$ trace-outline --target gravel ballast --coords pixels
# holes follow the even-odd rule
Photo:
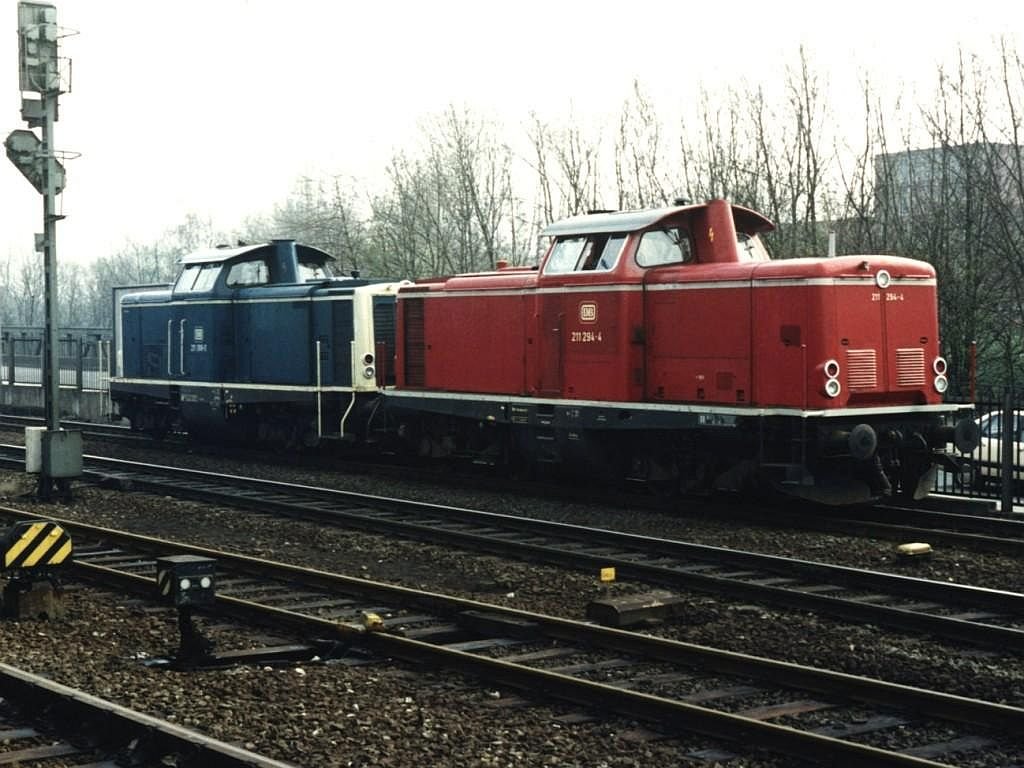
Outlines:
[[[186,674],[147,669],[139,659],[171,650],[177,639],[173,613],[117,603],[108,595],[81,586],[67,592],[68,618],[61,622],[7,622],[0,626],[0,659],[53,677],[61,682],[304,766],[393,765],[538,765],[595,766],[716,764],[680,757],[711,744],[699,737],[650,741],[638,725],[615,720],[570,724],[554,721],[565,709],[502,706],[508,692],[488,691],[469,681],[383,663],[364,666],[240,667],[235,670]],[[601,596],[649,590],[647,585],[624,582],[601,584],[596,573],[569,571],[292,521],[286,522],[174,499],[76,486],[76,501],[70,505],[48,505],[49,514],[161,536],[492,603],[582,619],[587,602]],[[1024,702],[1024,665],[1018,656],[959,647],[797,612],[736,604],[695,593],[687,594],[679,620],[649,630],[662,636],[1021,706]],[[938,550],[932,558],[911,567],[900,563],[891,541],[754,527],[733,521],[621,510],[361,476],[304,472],[268,465],[241,465],[203,455],[169,460],[221,473],[244,474],[520,514],[736,548],[1014,590],[1020,588],[1020,564],[1010,557]],[[26,506],[30,480],[18,472],[0,475],[7,503]],[[729,765],[788,765],[792,760],[749,756]],[[162,463],[168,456],[134,450],[132,458]],[[1005,765],[1005,755],[993,757],[970,765]],[[88,447],[91,452],[113,454],[105,445]],[[216,636],[220,648],[238,641]]]

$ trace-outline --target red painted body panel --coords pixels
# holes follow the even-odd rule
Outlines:
[[[529,390],[526,374],[527,345],[532,344],[535,324],[533,292],[528,289],[536,284],[536,271],[512,270],[493,274],[460,276],[423,282],[406,291],[409,297],[423,299],[423,322],[422,341],[424,378],[420,386],[431,390],[477,393],[527,394]],[[408,368],[401,363],[406,345],[406,324],[400,307],[397,341],[400,362],[396,378],[398,386],[414,386],[408,379]]]
[[[608,400],[623,402],[637,401],[642,395],[643,377],[643,356],[638,334],[642,334],[642,295],[637,285],[634,290],[589,290],[577,280],[572,291],[562,291],[551,285],[537,296],[540,324],[539,359],[535,369],[540,373],[533,393],[575,399]]]
[[[660,290],[650,283],[645,295],[647,327],[647,399],[656,400],[749,404],[751,395],[751,293],[748,281],[729,281],[710,288],[703,281],[699,287]]]
[[[755,400],[763,405],[787,405],[815,410],[863,405],[911,405],[940,403],[942,398],[932,385],[931,363],[939,354],[936,294],[933,268],[925,263],[896,257],[874,256],[811,260],[804,259],[760,264],[754,271]],[[839,363],[842,392],[835,398],[825,396],[823,365],[830,359]],[[886,289],[879,288],[874,277],[882,269],[892,276],[892,284]],[[902,362],[897,366],[898,349]]]

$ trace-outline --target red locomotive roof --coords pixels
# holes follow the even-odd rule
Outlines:
[[[707,203],[698,205],[677,206],[654,209],[608,212],[576,216],[553,222],[540,233],[547,236],[557,236],[615,232],[620,233],[634,232],[650,228],[656,225],[669,226],[677,216],[686,219],[696,212],[709,207]],[[732,205],[731,209],[737,230],[751,234],[770,231],[775,228],[771,221],[755,211],[740,206]]]

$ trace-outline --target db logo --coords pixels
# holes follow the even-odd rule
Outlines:
[[[597,307],[596,303],[590,302],[584,302],[579,305],[579,318],[581,322],[594,323],[597,319]]]

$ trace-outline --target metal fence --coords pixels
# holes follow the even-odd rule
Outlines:
[[[109,335],[96,332],[68,333],[60,335],[58,342],[59,374],[60,386],[78,389],[105,391],[109,389],[111,344]],[[41,385],[44,353],[44,345],[41,330],[5,331],[0,335],[0,381],[5,386],[26,385]]]
[[[938,493],[997,500],[1007,512],[1012,506],[1024,504],[1024,397],[1017,391],[988,389],[976,392],[973,399],[975,420],[979,427],[980,441],[978,448],[971,453],[960,456],[965,468],[960,474],[940,470],[934,489]],[[947,397],[947,401],[971,403],[970,395],[954,396]]]

